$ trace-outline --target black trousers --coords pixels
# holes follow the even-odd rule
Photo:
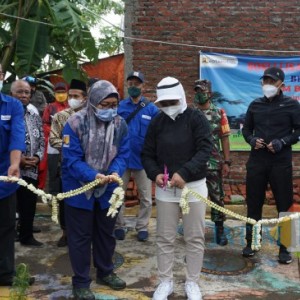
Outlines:
[[[20,242],[25,242],[29,239],[33,237],[33,232],[32,234],[33,227],[33,223],[36,210],[37,195],[32,192],[28,189],[26,187],[20,186],[16,193],[17,197],[17,206],[19,214],[19,236]],[[33,185],[37,188],[38,181],[28,177],[22,177],[26,182]]]
[[[7,197],[0,199],[0,282],[5,281],[9,281],[14,276],[15,272],[15,249],[14,245],[15,235],[15,224],[16,208],[16,204],[15,193]]]
[[[91,281],[90,275],[91,255],[91,251],[92,253],[94,265],[97,271],[96,276],[100,278],[107,276],[113,271],[113,263],[112,258],[115,250],[116,242],[113,236],[113,230],[117,219],[106,216],[108,209],[101,210],[96,202],[93,211],[76,208],[65,204],[65,216],[67,228],[69,255],[74,275],[72,278],[72,283],[75,288],[89,288]]]
[[[259,220],[262,218],[262,210],[265,199],[266,191],[268,183],[270,184],[275,200],[278,213],[288,211],[293,202],[293,192],[292,169],[292,163],[277,163],[265,161],[266,162],[258,162],[250,159],[247,163],[246,190],[247,213],[247,217]],[[248,223],[248,229],[246,233],[246,239],[250,239],[250,227]]]

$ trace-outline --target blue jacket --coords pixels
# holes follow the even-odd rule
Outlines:
[[[127,168],[139,170],[143,169],[141,161],[141,153],[144,143],[145,136],[147,132],[149,124],[154,117],[158,114],[159,110],[154,104],[150,102],[147,106],[141,109],[128,124],[129,137],[130,141],[130,156],[128,160]],[[133,103],[130,97],[120,101],[117,113],[125,119],[136,109],[141,101],[146,99],[145,97],[141,97],[140,101],[137,105]]]
[[[63,159],[62,164],[62,176],[63,190],[64,192],[76,189],[82,187],[81,182],[88,183],[95,180],[95,177],[98,171],[89,166],[84,160],[84,153],[78,137],[75,133],[67,122],[63,130],[63,135],[69,135],[69,143],[68,147],[63,147],[62,150]],[[95,198],[94,195],[88,200],[84,193],[63,200],[70,206],[89,210],[93,210],[95,201],[98,201],[101,209],[105,209],[110,206],[109,201],[111,197],[113,190],[117,187],[117,183],[112,183],[108,185],[104,194],[98,198]],[[123,137],[117,155],[111,163],[107,172],[107,175],[115,172],[122,176],[126,168],[126,161],[129,155],[129,142],[128,135]]]
[[[24,114],[24,110],[22,105],[20,101],[16,99],[6,95],[0,93],[0,176],[7,176],[7,172],[10,165],[10,151],[15,150],[25,151],[25,131]],[[18,186],[17,184],[7,183],[0,181],[0,200],[14,193]]]

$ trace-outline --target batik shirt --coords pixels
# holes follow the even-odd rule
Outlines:
[[[42,124],[42,120],[40,116],[32,111],[26,108],[25,117],[24,115],[25,123],[25,141],[26,149],[23,155],[28,156],[32,156],[30,157],[37,156],[41,162],[43,158],[45,144],[44,139],[44,134]],[[21,169],[21,175],[37,180],[38,176],[38,166],[27,169]]]
[[[75,112],[73,108],[68,108],[64,110],[57,113],[53,116],[49,138],[49,142],[52,147],[57,149],[57,150],[61,151],[62,145],[62,132],[65,125],[68,119]]]
[[[217,170],[221,168],[222,157],[221,152],[221,146],[220,141],[222,137],[230,136],[230,129],[228,121],[226,114],[224,110],[217,107],[211,102],[209,109],[205,110],[202,110],[206,117],[209,122],[212,135],[213,149],[209,160],[207,164],[208,170]]]

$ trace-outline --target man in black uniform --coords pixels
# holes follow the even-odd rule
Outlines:
[[[291,145],[298,142],[300,134],[300,107],[299,103],[291,98],[284,95],[281,90],[285,76],[284,72],[280,69],[275,67],[270,67],[264,71],[262,78],[262,89],[265,97],[255,99],[249,106],[242,131],[244,138],[251,146],[251,152],[247,163],[246,190],[247,216],[259,221],[262,217],[262,210],[264,202],[267,185],[269,183],[273,192],[278,213],[288,211],[293,202],[292,169],[292,152]],[[252,231],[252,225],[246,224],[246,238],[247,244],[243,251],[243,256],[248,257],[252,256],[256,253],[251,249]],[[280,245],[279,254],[279,263],[288,264],[292,262],[292,257],[284,245]]]

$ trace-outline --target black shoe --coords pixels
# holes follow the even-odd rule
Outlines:
[[[255,255],[255,251],[250,248],[252,247],[247,245],[242,251],[242,255],[245,257],[251,257]]]
[[[287,251],[286,247],[285,247],[281,245],[280,247],[278,259],[278,262],[282,264],[290,264],[292,261],[292,257],[290,253],[290,252]]]
[[[35,233],[40,233],[41,231],[41,229],[39,227],[35,226],[33,226],[32,232]]]
[[[58,240],[57,244],[57,247],[66,247],[67,245],[67,237],[65,235],[61,236],[62,237]]]
[[[100,278],[97,277],[96,282],[97,284],[101,284],[106,285],[115,290],[120,290],[125,288],[127,283],[120,278],[114,273],[112,273],[106,277]]]
[[[126,235],[126,230],[122,228],[118,228],[114,230],[114,233],[115,239],[120,240],[124,240]]]
[[[23,246],[38,247],[42,247],[43,245],[44,244],[38,241],[33,237],[29,238],[28,240],[24,241],[20,241],[20,244]]]
[[[0,281],[0,286],[12,286],[13,284],[13,278],[3,281]],[[34,277],[30,277],[28,283],[30,286],[35,282],[35,278]]]
[[[96,299],[94,295],[90,289],[88,288],[73,288],[72,293],[73,291],[74,300],[94,300]]]
[[[215,228],[215,240],[218,245],[223,246],[227,245],[228,244],[228,240],[224,229],[223,225],[219,226],[220,225],[216,225]]]

